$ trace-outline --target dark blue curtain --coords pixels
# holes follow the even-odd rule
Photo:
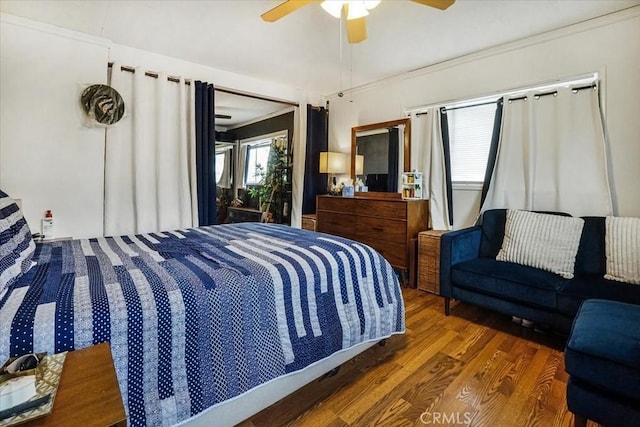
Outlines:
[[[214,89],[213,85],[205,82],[195,81],[195,111],[196,133],[196,162],[198,207],[199,226],[217,224],[217,219],[215,168],[215,146]]]
[[[453,226],[453,203],[452,190],[451,167],[450,142],[448,124],[448,120],[445,107],[441,108],[441,128],[443,143],[445,166],[446,187],[449,216],[449,225]]]
[[[316,195],[327,193],[327,177],[319,172],[319,162],[320,152],[328,151],[328,111],[323,107],[315,107],[307,104],[307,113],[306,148],[303,199],[302,214],[316,214]]]
[[[495,166],[498,148],[498,145],[500,136],[504,99],[500,99],[497,103],[492,134],[490,149],[487,164],[481,196],[481,200],[480,207],[484,203],[489,187],[493,171]]]
[[[399,132],[398,128],[389,128],[388,158],[387,190],[387,192],[398,192],[399,176],[398,170],[399,152]]]

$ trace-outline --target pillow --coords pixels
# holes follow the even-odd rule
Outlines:
[[[30,269],[32,265],[31,260],[35,251],[35,244],[31,236],[31,232],[25,219],[14,200],[5,193],[0,190],[0,293]]]
[[[506,261],[537,268],[552,272],[570,280],[574,275],[574,267],[584,223],[583,219],[579,218],[508,209],[506,217],[505,232],[502,246],[496,258],[500,261]]]
[[[606,271],[604,278],[612,280],[635,284],[640,284],[640,218],[634,218],[614,217],[608,216],[605,220],[605,226],[606,230],[605,239]]]

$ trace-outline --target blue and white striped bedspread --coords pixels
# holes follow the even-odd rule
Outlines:
[[[61,352],[109,341],[125,408],[131,425],[170,425],[190,417],[215,404],[241,394],[262,383],[303,368],[338,351],[365,342],[404,332],[404,308],[397,278],[387,261],[368,246],[341,238],[278,225],[242,223],[132,236],[66,241],[38,245],[34,259],[38,263],[0,298],[0,360],[33,351]]]

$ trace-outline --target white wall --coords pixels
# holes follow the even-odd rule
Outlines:
[[[34,26],[31,22],[2,14],[0,31],[0,188],[15,198],[21,198],[26,218],[33,232],[40,232],[40,220],[47,209],[53,210],[56,236],[90,237],[102,234],[102,210],[104,129],[85,127],[79,99],[83,84],[106,83],[107,44],[102,40],[82,36],[51,27]]]
[[[293,87],[233,73],[113,43],[106,40],[44,24],[7,14],[0,14],[0,187],[13,197],[22,199],[23,209],[33,233],[40,231],[40,220],[47,208],[54,212],[56,235],[82,238],[103,235],[103,186],[104,130],[84,126],[84,114],[78,101],[83,84],[107,83],[107,62],[116,61],[122,65],[142,67],[146,71],[161,71],[191,79],[211,82],[218,86],[278,99],[299,102],[302,106],[306,101],[325,102],[321,96],[310,94]]]
[[[603,102],[610,142],[610,172],[614,192],[614,207],[616,214],[624,216],[640,216],[640,119],[640,14],[640,6],[629,10],[463,57],[357,89],[351,94],[346,91],[344,97],[330,96],[330,150],[350,153],[350,127],[406,117],[405,111],[413,107],[487,95],[510,89],[533,85],[596,71],[602,73],[604,98]],[[456,190],[454,196],[454,217],[456,229],[472,223],[479,209],[479,191]]]

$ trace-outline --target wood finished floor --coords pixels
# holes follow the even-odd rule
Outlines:
[[[541,426],[573,426],[573,415],[568,411],[565,398],[567,375],[564,369],[563,349],[565,342],[563,337],[538,333],[511,322],[510,318],[464,303],[453,304],[450,317],[445,317],[441,298],[415,289],[403,289],[406,311],[406,335],[389,338],[384,347],[376,345],[342,366],[338,374],[312,383],[242,423],[241,427],[282,426],[467,426],[508,427]]]

